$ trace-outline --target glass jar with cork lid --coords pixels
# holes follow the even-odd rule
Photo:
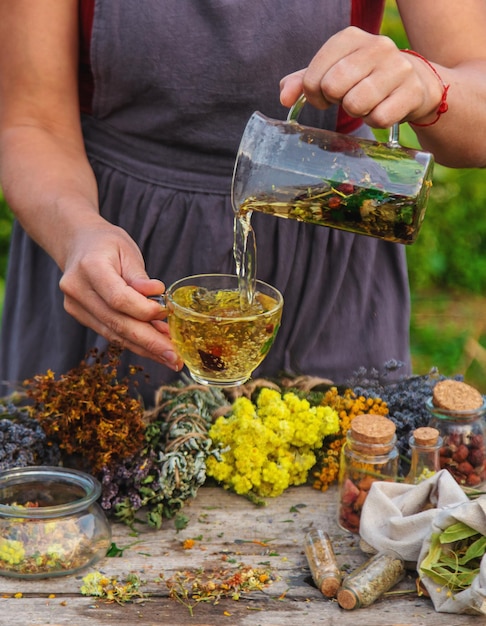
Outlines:
[[[486,400],[480,392],[465,382],[451,379],[446,379],[436,383],[431,397],[427,399],[426,406],[431,415],[430,426],[438,429],[443,440],[440,452],[440,467],[449,471],[457,482],[465,489],[482,489],[486,484]]]
[[[395,481],[398,473],[398,451],[396,445],[396,426],[390,419],[380,415],[364,414],[357,416],[353,419],[342,450],[339,477],[339,504],[338,523],[342,529],[355,533],[359,533],[361,510],[372,484],[377,480]]]

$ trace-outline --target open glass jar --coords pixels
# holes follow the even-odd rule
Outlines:
[[[12,469],[0,472],[0,575],[29,579],[59,576],[74,574],[104,557],[111,543],[111,528],[103,511],[96,501],[101,493],[101,485],[94,477],[76,470],[57,467],[38,466]]]

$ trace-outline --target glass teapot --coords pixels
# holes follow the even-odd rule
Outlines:
[[[384,143],[300,125],[297,118],[306,100],[302,95],[290,110],[286,121],[273,120],[256,111],[248,122],[241,140],[234,168],[232,186],[232,203],[237,217],[255,211],[375,237],[397,243],[410,244],[415,241],[424,218],[429,192],[432,185],[433,157],[430,153],[402,147],[399,142],[399,125],[392,126],[388,142]]]

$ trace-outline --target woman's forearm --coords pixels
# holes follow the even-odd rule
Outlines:
[[[467,63],[456,68],[443,68],[436,66],[445,84],[449,86],[447,97],[448,111],[440,117],[437,123],[430,126],[422,127],[411,124],[422,147],[434,154],[437,161],[442,164],[451,167],[486,167],[486,60]]]
[[[99,214],[96,182],[86,157],[77,142],[64,139],[44,129],[30,125],[22,125],[4,130],[0,137],[0,181],[7,202],[26,231],[56,262],[63,269],[70,246],[71,236],[82,227],[93,228],[103,222]]]
[[[449,86],[447,97],[448,109],[435,124],[423,127],[411,124],[422,146],[434,154],[438,162],[451,167],[486,167],[486,3],[482,0],[469,0],[463,4],[452,0],[396,0],[410,43],[410,48],[418,52],[434,65],[444,84]],[[431,80],[438,80],[420,59],[410,57],[410,61],[429,71]]]

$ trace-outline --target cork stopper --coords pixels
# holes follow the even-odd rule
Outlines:
[[[351,423],[351,430],[354,439],[359,442],[369,444],[386,444],[394,437],[396,429],[395,424],[389,419],[381,415],[367,414],[362,414],[354,417]]]
[[[340,579],[332,575],[330,575],[322,581],[320,586],[320,590],[323,595],[328,598],[334,598],[337,593],[341,583]]]
[[[416,445],[421,446],[433,446],[437,444],[440,435],[439,431],[435,428],[429,427],[421,427],[414,430],[413,433],[414,440]]]
[[[480,408],[484,402],[482,394],[473,387],[464,382],[453,380],[445,380],[437,382],[433,391],[432,402],[435,407],[450,411],[473,411]]]
[[[337,595],[337,600],[340,607],[347,610],[352,610],[358,607],[358,598],[355,593],[351,590],[347,589],[341,589]]]

